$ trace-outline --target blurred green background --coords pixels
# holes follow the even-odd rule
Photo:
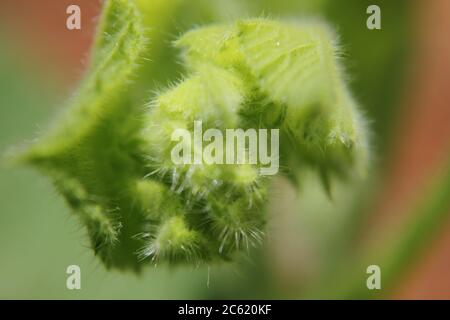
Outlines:
[[[90,250],[85,232],[46,177],[30,169],[4,165],[0,169],[0,298],[7,299],[25,298],[96,299],[110,298],[137,299],[268,298],[327,298],[326,294],[319,293],[343,262],[350,259],[366,233],[375,233],[368,225],[378,226],[375,216],[382,193],[379,189],[385,187],[393,151],[397,146],[398,126],[406,121],[402,102],[411,73],[411,60],[415,61],[417,43],[412,12],[417,2],[403,0],[391,1],[332,0],[310,1],[243,1],[235,7],[238,2],[213,0],[215,4],[230,14],[282,16],[294,17],[311,15],[323,17],[338,30],[344,55],[343,59],[353,91],[371,123],[373,138],[374,165],[368,181],[356,187],[340,185],[332,202],[325,196],[314,178],[308,177],[306,186],[298,196],[281,178],[274,186],[267,242],[263,247],[229,265],[193,268],[148,268],[139,276],[105,270]],[[72,1],[44,0],[37,5],[24,1],[1,0],[0,6],[0,151],[5,152],[30,141],[44,131],[75,88],[85,66],[97,16],[101,7],[100,1]],[[70,4],[79,4],[83,15],[83,31],[68,31],[65,27],[65,8]],[[382,11],[382,30],[371,31],[366,28],[366,8],[371,4],[378,4]],[[80,265],[82,274],[82,290],[66,290],[66,267],[73,264]],[[398,291],[380,292],[379,297],[395,297]],[[188,22],[192,25],[204,23],[206,18]],[[180,14],[182,29],[190,27]],[[450,297],[450,291],[443,291],[442,297]]]

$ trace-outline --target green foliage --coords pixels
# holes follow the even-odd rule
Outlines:
[[[367,161],[367,138],[363,120],[345,85],[336,55],[335,37],[322,22],[289,23],[285,24],[263,19],[241,21],[231,28],[214,26],[190,32],[176,43],[186,49],[185,60],[190,69],[196,69],[198,65],[203,66],[213,62],[219,66],[236,73],[245,84],[247,92],[245,104],[241,111],[253,126],[266,127],[281,127],[289,143],[284,143],[285,149],[296,151],[286,152],[288,157],[300,158],[298,162],[316,166],[327,176],[331,173],[342,175],[350,168],[349,163],[355,163],[362,172]]]
[[[23,155],[23,160],[39,168],[53,179],[57,187],[86,228],[94,251],[108,267],[139,270],[144,264],[161,262],[198,264],[232,259],[233,255],[261,242],[265,223],[264,207],[268,194],[269,178],[260,175],[257,165],[174,165],[169,155],[175,143],[169,139],[175,128],[192,130],[193,120],[202,120],[206,128],[280,128],[281,166],[295,180],[304,167],[316,168],[328,192],[333,179],[346,177],[355,171],[363,172],[367,163],[367,138],[363,120],[346,87],[336,56],[335,36],[320,22],[285,23],[266,19],[252,19],[201,28],[188,32],[174,43],[182,50],[187,73],[179,83],[153,97],[148,110],[144,110],[142,98],[148,89],[153,89],[152,71],[158,80],[165,71],[158,67],[159,59],[173,59],[170,64],[175,65],[174,50],[165,46],[164,30],[171,29],[169,22],[183,5],[184,1],[155,1],[150,9],[146,1],[111,0],[106,3],[96,39],[90,71],[71,102],[66,115],[56,123],[56,127]],[[195,7],[213,15],[207,2],[198,1]],[[195,10],[186,12],[188,17]]]
[[[37,166],[53,178],[59,190],[65,197],[87,228],[93,250],[109,266],[138,268],[134,252],[139,246],[138,241],[133,237],[139,230],[135,227],[143,223],[143,219],[133,207],[133,195],[127,190],[132,190],[137,179],[142,176],[142,161],[137,153],[139,122],[133,115],[139,113],[139,106],[132,103],[127,93],[146,51],[144,29],[135,6],[128,1],[107,1],[100,24],[90,71],[71,102],[66,115],[56,123],[56,128],[25,154],[25,160]]]

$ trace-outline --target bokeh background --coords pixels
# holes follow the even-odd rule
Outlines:
[[[242,1],[249,15],[292,16],[322,16],[338,30],[345,55],[344,61],[352,89],[371,123],[372,133],[373,165],[367,180],[357,187],[341,185],[332,200],[328,200],[313,177],[298,195],[282,177],[274,183],[267,238],[263,247],[253,251],[249,257],[228,265],[196,268],[149,268],[139,275],[104,270],[89,248],[86,234],[47,178],[28,168],[4,165],[0,166],[0,299],[102,299],[107,298],[140,299],[281,298],[337,298],[450,299],[450,220],[446,217],[450,212],[445,190],[432,188],[434,181],[445,179],[450,162],[450,0],[408,1],[324,0]],[[29,142],[43,132],[77,86],[89,61],[89,52],[101,6],[101,0],[0,0],[0,152],[7,152],[10,147]],[[408,233],[408,225],[418,220],[416,207],[442,191],[444,202],[433,211],[441,210],[439,222],[424,235],[420,233],[420,246],[402,262],[380,291],[367,296],[359,287],[353,287],[354,271],[345,267],[358,256],[367,256],[369,264],[378,264],[377,256],[390,249],[397,237]],[[82,290],[66,290],[66,267],[72,264],[80,265],[82,272]],[[71,4],[80,5],[82,12],[82,30],[66,30],[66,8]],[[366,8],[372,4],[380,5],[382,15],[382,30],[366,29]],[[356,264],[356,271],[365,280],[365,266]],[[221,5],[232,3],[225,0],[212,0]]]

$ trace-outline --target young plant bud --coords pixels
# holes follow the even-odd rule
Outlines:
[[[367,136],[363,119],[346,87],[338,61],[334,37],[323,23],[288,23],[265,19],[242,20],[228,25],[209,26],[188,32],[175,43],[183,52],[186,74],[176,85],[155,95],[145,111],[142,105],[142,97],[153,85],[149,75],[142,75],[159,61],[151,61],[152,53],[164,60],[163,31],[148,26],[164,28],[178,6],[176,1],[156,1],[153,12],[145,0],[109,0],[105,5],[96,39],[90,70],[73,99],[66,115],[51,133],[29,149],[21,158],[51,177],[73,211],[86,228],[94,251],[107,267],[138,271],[146,264],[190,264],[211,263],[230,260],[235,254],[261,242],[264,234],[265,208],[270,180],[278,171],[296,173],[306,166],[315,168],[328,190],[333,177],[344,177],[367,164]],[[178,63],[172,60],[166,68],[171,68]],[[153,43],[147,41],[147,35],[153,35]]]

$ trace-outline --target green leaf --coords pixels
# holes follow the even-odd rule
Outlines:
[[[59,190],[66,198],[76,214],[87,227],[93,249],[108,266],[129,267],[138,268],[133,252],[137,245],[131,236],[136,232],[132,223],[124,223],[124,215],[132,215],[131,194],[127,191],[141,174],[142,163],[137,151],[140,122],[133,114],[137,114],[139,105],[133,104],[127,93],[143,58],[146,53],[146,42],[144,28],[133,1],[113,0],[106,3],[97,34],[90,70],[69,105],[66,112],[55,124],[55,128],[37,144],[32,146],[23,156],[24,160],[40,168],[53,178]]]

